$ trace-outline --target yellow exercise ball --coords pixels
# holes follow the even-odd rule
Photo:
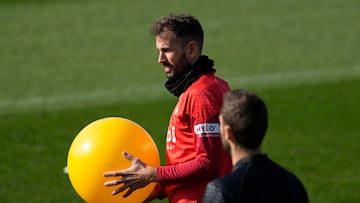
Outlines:
[[[143,188],[134,191],[131,195],[126,198],[122,198],[126,191],[113,196],[111,192],[120,186],[105,187],[104,183],[112,180],[119,179],[119,177],[103,177],[104,172],[124,169],[131,166],[131,162],[122,156],[122,152],[125,151],[139,158],[151,166],[160,166],[160,159],[158,151],[154,141],[144,128],[132,121],[124,118],[116,117],[109,117],[94,121],[80,131],[71,144],[68,154],[67,162],[69,179],[74,189],[82,199],[89,203],[123,203],[127,202],[131,203],[142,202],[151,192],[156,184],[152,183]]]

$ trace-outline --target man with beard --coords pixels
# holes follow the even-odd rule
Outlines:
[[[295,175],[271,160],[268,156],[261,151],[261,145],[267,129],[268,123],[267,109],[263,100],[256,95],[242,90],[233,90],[225,94],[220,115],[220,126],[221,138],[225,149],[231,153],[232,160],[234,167],[232,173],[210,182],[206,188],[203,200],[204,203],[230,203],[234,202],[251,203],[265,202],[288,203],[308,203],[308,197],[305,189],[301,182]]]
[[[159,52],[158,63],[162,65],[168,79],[165,86],[170,92],[179,98],[170,119],[166,140],[166,165],[158,167],[149,166],[136,157],[124,152],[123,156],[132,162],[132,166],[125,170],[105,172],[104,176],[122,176],[119,180],[105,182],[105,186],[122,185],[112,193],[117,194],[128,189],[124,196],[128,196],[135,190],[143,187],[152,182],[158,182],[155,188],[146,201],[168,197],[169,202],[201,202],[203,193],[207,183],[216,178],[221,177],[231,171],[231,158],[224,150],[221,142],[218,117],[222,102],[222,97],[230,89],[227,82],[215,76],[214,61],[202,54],[203,40],[203,30],[198,20],[190,15],[177,15],[171,14],[160,18],[151,26],[151,32],[156,36],[156,47]]]

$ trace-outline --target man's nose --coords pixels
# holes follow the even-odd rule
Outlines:
[[[164,63],[162,62],[166,61],[166,58],[164,53],[163,52],[159,52],[158,61],[159,64]]]

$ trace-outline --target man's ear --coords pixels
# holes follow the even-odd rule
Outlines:
[[[234,138],[233,134],[229,125],[225,125],[224,127],[225,135],[224,137],[226,141],[234,142]]]
[[[186,49],[186,54],[189,60],[192,61],[196,59],[197,59],[197,58],[199,54],[199,49],[197,43],[195,41],[191,41],[187,44]]]

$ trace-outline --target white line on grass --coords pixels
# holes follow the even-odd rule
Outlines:
[[[348,79],[360,77],[360,66],[356,66],[351,68],[333,69],[304,70],[300,71],[282,72],[278,72],[248,76],[235,78],[231,78],[228,80],[232,86],[240,86],[265,88],[274,87],[283,87],[295,85],[308,84],[331,82]]]
[[[23,98],[4,100],[0,100],[0,114],[25,112],[41,110],[55,110],[92,105],[113,104],[131,101],[149,101],[169,95],[161,83],[155,85],[134,87],[116,90],[99,90],[90,92],[74,93],[65,95],[47,96],[38,96]],[[254,87],[258,88],[281,87],[303,84],[308,84],[328,82],[360,77],[360,65],[352,68],[310,70],[286,72],[279,72],[247,76],[243,76],[227,79],[233,88],[244,88]]]

